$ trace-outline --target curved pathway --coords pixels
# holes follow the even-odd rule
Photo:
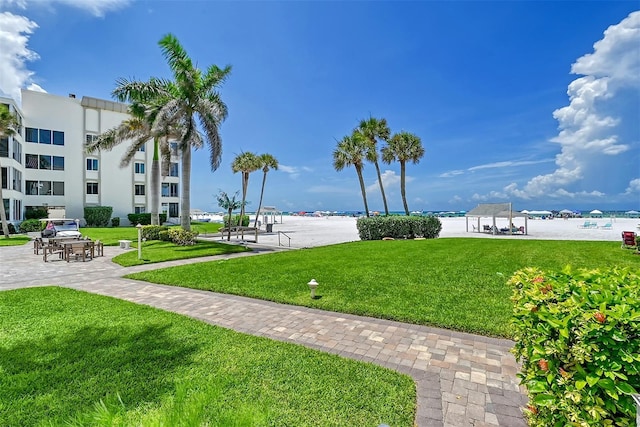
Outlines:
[[[0,291],[33,286],[56,285],[114,297],[186,315],[206,322],[246,333],[299,344],[350,358],[374,363],[411,375],[416,382],[418,399],[416,426],[526,426],[521,409],[526,403],[526,398],[519,387],[516,375],[517,365],[509,350],[514,342],[441,329],[325,311],[197,290],[145,283],[122,278],[123,274],[222,258],[210,257],[123,268],[110,261],[112,257],[122,251],[117,247],[105,247],[105,256],[86,263],[57,261],[44,263],[41,256],[34,255],[30,244],[16,247],[0,247]],[[272,251],[277,248],[256,247],[257,252],[227,255],[222,257],[246,256]]]

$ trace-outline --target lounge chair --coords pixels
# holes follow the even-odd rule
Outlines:
[[[590,221],[585,221],[583,225],[579,225],[578,228],[584,229],[588,229],[591,228],[591,224]]]
[[[597,227],[600,229],[608,229],[608,230],[612,229],[612,223],[610,222],[606,223],[605,225]]]
[[[622,243],[621,248],[635,248],[636,246],[636,239],[635,241],[636,236],[635,232],[631,231],[623,231],[622,234]]]

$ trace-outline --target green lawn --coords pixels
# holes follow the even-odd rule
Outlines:
[[[0,426],[68,425],[73,426],[237,426],[241,425],[262,426],[374,426],[384,423],[394,426],[413,426],[416,387],[410,377],[373,365],[346,359],[291,344],[245,335],[171,313],[114,299],[61,288],[49,287],[0,292]]]
[[[93,240],[99,240],[107,246],[115,246],[119,245],[119,240],[132,240],[133,242],[137,242],[138,236],[138,231],[136,227],[101,227],[97,228],[89,227],[79,229],[83,236],[88,236]],[[223,225],[219,223],[192,222],[192,231],[198,232],[200,234],[215,234]]]
[[[552,271],[568,265],[592,268],[616,265],[640,268],[640,257],[627,250],[623,250],[617,242],[507,240],[500,239],[444,238],[418,241],[376,241],[358,242],[294,251],[189,265],[134,274],[126,277],[158,283],[202,289],[342,312],[437,326],[487,335],[510,337],[511,292],[505,281],[517,270],[530,265]],[[317,293],[321,298],[311,300],[307,282],[313,278],[319,282]]]
[[[194,246],[178,246],[170,242],[154,241],[144,242],[142,246],[142,258],[138,260],[138,253],[137,249],[125,252],[114,257],[113,261],[118,264],[126,267],[136,265],[147,264],[173,260],[192,258],[233,253],[249,251],[251,250],[239,245],[232,245],[216,242],[199,240]],[[132,246],[137,247],[137,241],[133,241]]]
[[[27,236],[21,235],[11,235],[10,238],[5,238],[4,235],[0,235],[0,247],[5,246],[14,246],[23,245],[31,241],[31,238]]]

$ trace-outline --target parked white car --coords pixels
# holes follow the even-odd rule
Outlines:
[[[41,237],[47,238],[52,237],[81,237],[77,220],[71,219],[55,219],[47,218],[40,221],[46,222],[46,226],[41,233]]]

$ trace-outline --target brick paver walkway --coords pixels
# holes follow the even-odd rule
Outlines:
[[[250,334],[296,343],[349,358],[371,362],[411,375],[417,383],[418,403],[416,426],[526,426],[521,410],[526,401],[516,378],[517,365],[509,350],[513,345],[512,341],[490,338],[440,329],[330,312],[202,291],[151,284],[120,278],[127,273],[203,261],[214,258],[184,260],[152,265],[123,268],[111,262],[110,258],[121,250],[111,247],[104,248],[107,256],[86,263],[55,261],[44,264],[41,257],[32,254],[31,245],[17,247],[0,247],[0,290],[46,285],[58,285],[114,297],[190,316],[206,322]]]

